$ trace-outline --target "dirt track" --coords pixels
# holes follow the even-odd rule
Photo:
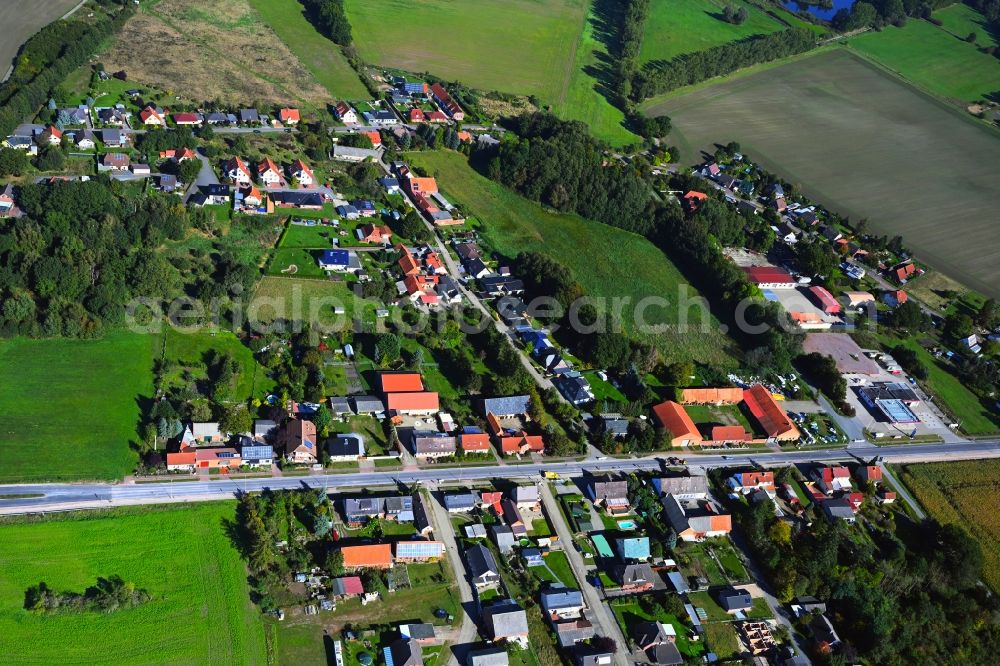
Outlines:
[[[0,23],[3,27],[4,39],[0,40],[0,80],[6,79],[10,67],[23,42],[44,26],[65,14],[77,4],[79,0],[33,0],[29,2],[18,2],[14,0],[2,0],[0,4]]]

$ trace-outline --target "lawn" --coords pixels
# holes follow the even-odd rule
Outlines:
[[[187,382],[183,377],[190,376],[197,382],[208,378],[207,360],[213,352],[227,353],[237,360],[241,369],[232,399],[236,401],[244,401],[254,396],[260,397],[273,388],[273,382],[267,376],[267,370],[257,363],[251,350],[244,345],[232,332],[225,330],[210,332],[201,331],[189,333],[170,327],[165,327],[162,342],[163,358],[176,364],[173,371],[167,375],[167,383],[184,386]]]
[[[566,87],[574,64],[575,48],[588,4],[586,0],[422,0],[413,3],[403,0],[346,0],[344,4],[353,29],[354,41],[363,59],[369,62],[416,72],[428,72],[448,80],[457,80],[474,88],[535,96],[547,101]]]
[[[599,38],[601,18],[591,9],[582,25],[582,33],[577,43],[572,72],[568,82],[552,100],[553,111],[562,118],[582,121],[588,125],[592,134],[614,146],[622,146],[640,141],[639,137],[624,128],[624,113],[611,103],[605,93],[602,78],[606,81],[610,78],[609,65],[611,61],[605,43]]]
[[[590,371],[583,374],[589,382],[597,400],[605,400],[611,402],[626,403],[627,399],[623,393],[612,385],[610,382],[600,379],[597,375],[596,371]]]
[[[668,98],[647,108],[648,113],[666,113],[673,121],[671,140],[693,161],[702,149],[714,150],[714,143],[736,140],[747,154],[768,169],[793,182],[807,194],[852,219],[868,218],[873,231],[887,235],[902,234],[907,246],[927,264],[986,294],[1000,298],[1000,263],[993,258],[1000,252],[1000,237],[993,227],[996,183],[1000,177],[1000,136],[979,122],[910,87],[844,49],[833,49]]]
[[[934,12],[933,17],[943,22],[942,29],[964,40],[969,33],[976,33],[976,44],[980,46],[1000,46],[1000,36],[990,30],[984,16],[966,4],[956,3]]]
[[[928,379],[920,381],[938,400],[939,404],[959,422],[962,430],[968,434],[977,435],[994,433],[1000,430],[1000,414],[987,402],[979,398],[962,383],[960,378],[954,374],[944,360],[938,360],[913,338],[903,341],[887,336],[881,336],[881,342],[890,347],[900,344],[914,351],[929,374]]]
[[[634,636],[634,627],[639,623],[651,621],[657,621],[672,625],[676,632],[676,645],[680,653],[686,657],[697,657],[705,651],[704,643],[695,642],[688,640],[689,628],[677,616],[666,614],[658,616],[649,613],[641,607],[638,602],[633,601],[625,604],[614,603],[610,605],[624,635],[630,637]]]
[[[355,99],[369,96],[366,89],[338,46],[317,31],[303,14],[303,5],[297,0],[249,0],[250,4],[321,85],[336,99]]]
[[[259,283],[247,314],[266,324],[277,318],[319,320],[332,327],[359,318],[366,322],[374,322],[376,309],[383,306],[378,302],[356,296],[348,283],[328,280],[265,276]],[[334,315],[334,307],[344,307],[344,315]]]
[[[640,63],[658,60],[668,60],[678,55],[703,50],[748,37],[777,31],[785,27],[759,9],[746,3],[709,0],[651,0],[649,11],[639,57]],[[745,8],[748,13],[748,20],[739,25],[728,23],[721,16],[726,5]]]
[[[550,571],[568,588],[578,589],[579,585],[569,563],[567,554],[562,551],[554,550],[545,555],[544,559]]]
[[[460,203],[482,222],[481,232],[485,243],[501,255],[512,257],[520,252],[540,251],[558,260],[571,270],[588,295],[598,298],[628,297],[633,304],[647,296],[663,296],[676,303],[674,296],[683,288],[695,293],[686,283],[677,269],[659,249],[643,237],[574,215],[552,213],[478,174],[460,154],[447,151],[408,153],[411,163],[438,177],[449,197]],[[688,358],[708,363],[730,364],[733,343],[717,330],[717,323],[712,319],[709,331],[694,335],[671,330],[656,334],[639,334],[631,317],[624,317],[624,327],[634,335],[655,342],[666,356],[673,359]],[[651,323],[675,324],[680,316],[678,307],[651,308],[647,314]],[[700,319],[696,309],[689,312],[692,325]]]
[[[996,479],[1000,477],[1000,460],[978,460],[947,463],[908,465],[902,471],[902,481],[927,512],[938,521],[945,524],[956,523],[971,533],[980,543],[984,557],[982,578],[995,591],[1000,589],[1000,514],[995,509],[997,500]]]
[[[275,276],[289,275],[298,278],[315,278],[326,279],[327,273],[319,267],[317,260],[321,253],[319,249],[284,248],[277,248],[274,252],[267,271],[268,275]]]
[[[331,423],[330,430],[331,434],[355,432],[362,435],[365,440],[366,456],[380,456],[386,454],[388,443],[382,423],[370,416],[354,416],[350,420],[343,422],[336,420]]]
[[[266,664],[264,633],[260,613],[250,602],[245,566],[227,536],[223,523],[234,515],[234,503],[222,502],[57,515],[37,522],[3,521],[4,539],[0,540],[0,565],[5,573],[0,579],[0,643],[5,664],[88,663],[145,664]],[[117,575],[150,593],[153,599],[139,607],[112,613],[70,613],[42,616],[22,610],[25,588],[43,581],[55,590],[81,592],[98,578]]]
[[[735,425],[742,426],[748,433],[754,433],[760,428],[755,428],[748,418],[744,415],[739,405],[689,405],[684,408],[694,423],[706,430],[710,431],[712,425]]]
[[[675,558],[678,562],[679,569],[686,579],[693,577],[704,577],[710,585],[725,585],[729,582],[723,570],[707,551],[709,544],[696,544],[681,542],[675,550]]]
[[[0,341],[0,411],[5,423],[0,432],[0,482],[95,479],[119,479],[133,470],[137,459],[128,444],[135,441],[141,403],[152,398],[152,369],[155,339],[150,336],[122,332],[96,340],[53,339],[49,340],[8,339]]]
[[[959,35],[924,20],[909,20],[903,28],[888,26],[881,31],[858,36],[850,40],[850,46],[925,89],[948,99],[966,103],[984,99],[1000,90],[1000,60],[979,51],[977,45],[964,41],[971,29],[966,29]],[[951,21],[952,27],[958,29],[971,22],[968,12],[974,11],[965,7],[962,15]],[[992,37],[985,35],[981,46],[995,45]]]
[[[329,249],[333,247],[332,240],[340,238],[337,227],[322,225],[312,226],[289,224],[283,234],[278,244],[279,248],[294,248]]]
[[[708,591],[688,592],[688,601],[697,608],[702,608],[707,612],[709,622],[724,622],[731,621],[732,617],[720,606],[712,595]]]

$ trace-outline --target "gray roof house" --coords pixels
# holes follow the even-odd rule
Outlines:
[[[275,421],[267,419],[259,419],[254,421],[253,437],[259,441],[270,441],[273,436],[276,432],[278,425]]]
[[[422,650],[419,642],[415,639],[407,639],[401,638],[382,649],[386,666],[423,666]]]
[[[832,523],[838,520],[843,520],[849,524],[853,524],[856,520],[856,516],[853,508],[850,502],[847,498],[838,498],[825,501],[821,503],[821,507],[824,514]]]
[[[826,615],[821,614],[814,617],[809,623],[809,627],[812,632],[817,643],[824,643],[828,645],[832,648],[836,648],[841,642],[837,633]]]
[[[509,666],[509,660],[507,650],[500,648],[489,648],[487,649],[479,650],[468,653],[467,657],[466,666]]]
[[[384,501],[380,498],[345,498],[343,501],[343,512],[344,518],[347,523],[356,525],[365,523],[369,520],[381,516],[384,510]]]
[[[516,544],[516,540],[513,532],[511,528],[505,525],[491,525],[490,530],[491,538],[496,544],[500,553],[505,555],[512,552]]]
[[[471,580],[477,589],[492,587],[498,585],[500,581],[499,568],[493,555],[488,548],[478,543],[466,549],[465,556]]]
[[[413,498],[409,496],[386,497],[384,503],[384,512],[387,519],[395,520],[398,522],[413,522],[415,518],[413,503]]]
[[[582,616],[573,619],[561,621],[554,621],[553,625],[560,647],[566,648],[570,648],[581,642],[593,638],[596,634],[596,629],[592,621],[588,617]]]
[[[367,415],[380,414],[385,412],[385,404],[380,398],[370,395],[356,396],[351,398],[354,408],[355,413],[359,415]]]
[[[717,592],[717,599],[721,607],[729,613],[733,613],[740,611],[749,610],[752,606],[752,597],[746,590],[733,588],[727,588]]]
[[[434,458],[450,456],[456,454],[457,442],[455,437],[440,433],[429,431],[413,431],[411,443],[414,455],[418,458]]]
[[[518,604],[510,600],[506,600],[483,609],[482,614],[488,636],[493,640],[499,640],[503,639],[525,641],[528,636],[528,626],[526,613]]]
[[[573,371],[559,375],[551,381],[564,398],[575,406],[579,406],[594,400],[595,396],[587,379],[578,372]]]
[[[656,622],[644,622],[636,626],[633,633],[637,646],[647,654],[651,662],[663,666],[678,666],[685,663],[675,643],[676,633],[672,625]]]
[[[491,398],[487,398],[483,400],[483,413],[487,414],[491,413],[498,418],[508,418],[525,415],[529,412],[530,406],[530,396],[526,395]]]
[[[335,436],[329,440],[327,447],[331,460],[340,461],[355,460],[365,455],[364,437],[358,433],[344,433]]]
[[[703,499],[708,497],[709,489],[706,476],[678,476],[676,477],[669,477],[653,478],[652,484],[660,495],[674,495],[678,500]]]
[[[513,498],[518,508],[534,508],[539,506],[539,490],[537,485],[534,484],[530,485],[519,485],[514,488],[513,494]]]
[[[599,479],[595,478],[593,482],[589,487],[592,501],[596,504],[602,505],[609,510],[626,510],[629,506],[628,485],[627,481],[621,480]]]
[[[473,492],[458,492],[454,493],[446,493],[443,497],[445,508],[450,512],[465,512],[473,510],[478,505],[478,496]]]
[[[250,108],[239,110],[239,121],[242,123],[260,123],[260,118],[259,113],[256,109]]]
[[[570,589],[562,584],[553,584],[547,589],[542,591],[540,595],[541,604],[550,617],[554,615],[564,619],[579,617],[585,606],[581,590]]]
[[[399,625],[399,630],[403,639],[413,639],[422,642],[427,642],[432,641],[436,638],[434,625],[429,623],[412,623]]]
[[[353,413],[350,403],[350,399],[347,397],[331,397],[329,400],[331,413],[333,416],[348,415]]]
[[[412,497],[412,501],[413,521],[419,534],[426,536],[434,530],[424,501],[419,492],[415,492]]]
[[[614,657],[613,653],[607,652],[591,652],[582,652],[577,654],[577,666],[611,666],[614,661]]]
[[[240,447],[240,454],[243,464],[256,467],[263,466],[270,466],[276,458],[273,446],[254,443]],[[253,442],[253,440],[248,441]]]

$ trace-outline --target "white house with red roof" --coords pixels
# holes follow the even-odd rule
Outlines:
[[[53,146],[61,144],[63,133],[59,128],[53,125],[50,125],[44,130],[40,136],[40,142],[44,142]]]
[[[301,187],[310,187],[315,184],[315,177],[312,171],[306,163],[300,159],[295,159],[289,167],[289,175],[291,179],[297,180]]]
[[[281,184],[281,173],[278,167],[269,157],[266,157],[257,164],[257,178],[266,186],[276,186]]]
[[[338,120],[345,124],[358,124],[358,117],[356,111],[349,105],[345,102],[341,101],[335,105],[334,110],[335,115]]]
[[[200,114],[187,112],[173,114],[172,119],[177,126],[199,126],[203,123]]]
[[[236,156],[224,163],[223,169],[226,179],[238,185],[249,185],[253,180],[252,174],[246,165],[240,157]]]
[[[289,125],[294,125],[300,123],[300,113],[298,109],[292,108],[283,108],[279,110],[279,120],[282,124]]]
[[[833,467],[821,467],[813,470],[812,476],[820,490],[826,494],[829,495],[839,491],[849,491],[852,489],[851,480],[851,474],[849,468],[842,466],[837,466]]]
[[[158,126],[162,127],[166,125],[166,121],[162,109],[149,105],[139,112],[139,117],[143,124],[149,126]]]

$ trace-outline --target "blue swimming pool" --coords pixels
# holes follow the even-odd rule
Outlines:
[[[623,520],[617,523],[620,529],[631,530],[638,528],[636,522],[632,520]]]

